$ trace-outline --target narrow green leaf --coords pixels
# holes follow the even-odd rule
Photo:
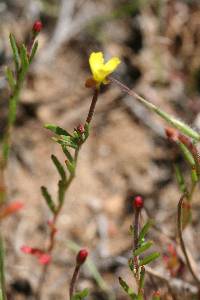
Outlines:
[[[116,83],[122,89],[128,93],[129,95],[133,97],[139,101],[149,109],[152,111],[153,111],[165,120],[174,127],[176,128],[186,135],[198,141],[200,140],[200,134],[189,126],[183,122],[179,120],[178,119],[162,110],[158,107],[144,98],[133,91],[132,91],[127,87],[122,84],[117,80],[112,78],[112,81]]]
[[[20,67],[20,57],[18,48],[14,35],[11,33],[9,37],[12,50],[13,54],[14,62],[15,62],[16,70],[19,71]]]
[[[134,264],[132,256],[130,259],[129,257],[128,264],[128,265],[131,271],[133,272],[134,270]]]
[[[176,177],[179,187],[180,191],[183,193],[187,193],[187,189],[183,175],[178,165],[175,165],[174,167],[175,169],[175,173]]]
[[[72,298],[71,300],[81,300],[88,296],[89,292],[89,291],[86,287],[83,291],[75,293]]]
[[[179,142],[178,144],[180,148],[185,159],[189,164],[190,165],[193,167],[195,166],[195,161],[191,153],[188,149],[183,143]]]
[[[57,138],[53,137],[54,142],[55,141],[61,145],[62,145],[70,147],[74,149],[78,149],[78,145],[74,143],[71,139],[68,139],[64,138],[66,139]]]
[[[133,289],[129,287],[127,283],[120,277],[119,278],[119,283],[122,288],[125,292],[130,298],[130,299],[135,300],[137,300],[137,296],[133,291]]]
[[[4,263],[5,258],[4,257],[4,249],[3,240],[1,236],[0,237],[0,294],[1,298],[0,299],[5,300],[6,300],[7,296],[6,298],[5,280],[5,276]]]
[[[66,188],[66,183],[60,180],[58,183],[58,197],[59,203],[63,203],[64,199],[65,192]]]
[[[196,184],[197,183],[199,179],[196,169],[192,169],[191,172],[191,177],[193,184]]]
[[[61,145],[62,147],[62,149],[64,153],[68,160],[72,163],[73,162],[73,158],[70,152],[68,151],[66,146],[65,145]]]
[[[72,163],[66,160],[65,163],[69,172],[71,173],[69,174],[74,174],[75,170],[75,164],[73,161]]]
[[[138,241],[140,245],[142,243],[143,241],[143,240],[148,232],[149,230],[152,226],[154,222],[153,220],[148,220],[143,227],[140,232],[139,235]]]
[[[38,48],[38,41],[36,41],[33,46],[31,52],[31,53],[29,60],[30,65],[31,64],[34,58]]]
[[[59,173],[62,180],[62,181],[66,182],[66,174],[64,169],[62,165],[58,159],[55,155],[51,155],[51,158],[58,172]]]
[[[12,70],[8,67],[6,69],[6,77],[10,87],[12,91],[15,89],[16,82],[14,78]]]
[[[153,242],[151,241],[146,241],[148,242],[144,242],[140,247],[136,249],[133,253],[134,256],[137,256],[149,249],[153,244]]]
[[[48,129],[54,133],[58,135],[69,136],[71,136],[71,134],[69,133],[64,129],[60,127],[53,124],[47,124],[44,126],[47,130]]]
[[[139,290],[142,290],[144,287],[145,271],[145,269],[142,265],[140,273],[139,287]]]
[[[51,196],[48,191],[46,187],[44,186],[42,186],[41,189],[42,194],[49,208],[52,212],[53,213],[57,212],[56,211],[56,208],[54,203],[51,197]]]
[[[160,253],[156,252],[153,253],[143,259],[139,262],[139,266],[142,266],[148,264],[153,261],[157,259],[160,255]]]
[[[20,47],[20,54],[21,62],[22,72],[25,73],[26,73],[27,70],[29,66],[29,64],[27,50],[24,44],[23,43]]]
[[[145,104],[143,100],[143,102],[147,107],[148,107],[152,109],[159,115],[164,119],[170,124],[174,127],[181,131],[184,134],[198,141],[200,140],[200,136],[199,133],[192,129],[190,126],[179,120],[173,116],[169,114],[164,111],[161,110],[157,107],[151,103],[147,101]]]
[[[78,136],[79,137],[73,136],[68,136],[60,135],[60,140],[61,140],[70,144],[74,147],[78,148],[78,146],[80,142],[80,137]]]

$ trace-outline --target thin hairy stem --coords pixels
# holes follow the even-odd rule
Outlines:
[[[100,89],[96,88],[95,87],[93,96],[92,100],[88,114],[86,121],[86,123],[90,124],[91,121],[93,117],[97,101],[98,100],[99,90]]]

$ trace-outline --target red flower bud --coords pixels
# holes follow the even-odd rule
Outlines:
[[[37,257],[38,260],[40,264],[41,264],[45,265],[51,262],[51,255],[38,248],[33,248],[25,245],[21,247],[21,251],[24,253],[33,255],[33,256]]]
[[[178,139],[178,131],[175,129],[171,127],[166,127],[165,129],[165,133],[168,139],[174,141],[175,143]]]
[[[20,201],[14,201],[16,202],[11,202],[13,203],[9,204],[5,207],[1,209],[0,215],[0,219],[2,219],[10,215],[15,213],[20,210],[24,207],[24,204]]]
[[[85,129],[83,124],[79,124],[76,129],[80,134],[83,134],[85,130]]]
[[[76,258],[76,262],[78,265],[82,265],[85,261],[87,259],[88,253],[87,249],[81,249],[78,253]]]
[[[51,256],[49,254],[43,253],[45,254],[41,254],[38,258],[39,263],[43,265],[49,264],[51,260]]]
[[[39,21],[35,21],[35,22],[32,29],[33,33],[37,34],[41,31],[43,26],[41,21],[37,20]]]
[[[143,198],[140,196],[136,196],[134,200],[134,208],[142,208],[143,206]]]
[[[28,254],[32,254],[33,250],[33,248],[25,245],[21,247],[21,251],[24,253]]]

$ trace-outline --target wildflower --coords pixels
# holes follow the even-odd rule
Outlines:
[[[178,138],[178,131],[175,129],[171,127],[166,127],[165,129],[165,133],[168,139],[172,141],[177,142]]]
[[[10,215],[15,213],[20,210],[24,207],[24,204],[20,201],[16,201],[12,203],[3,208],[2,209],[0,213],[0,219],[2,219]]]
[[[104,59],[103,54],[102,52],[92,52],[89,59],[90,68],[94,79],[97,85],[99,85],[102,83],[106,84],[107,82],[108,84],[107,76],[114,72],[117,67],[120,63],[120,59],[118,57],[114,57],[109,60],[108,62],[104,63]]]
[[[78,253],[76,259],[77,266],[78,264],[79,266],[83,264],[87,258],[88,254],[88,253],[87,249],[81,249]]]
[[[136,196],[134,200],[134,208],[142,208],[143,206],[143,198],[140,196]]]
[[[36,20],[33,26],[32,30],[34,34],[38,34],[42,29],[43,26],[41,21],[37,20],[37,22]]]
[[[33,248],[32,248],[28,246],[25,245],[21,247],[21,250],[23,253],[30,254],[32,253]]]
[[[43,265],[48,264],[51,260],[51,256],[49,254],[43,253],[45,254],[41,254],[38,259],[41,265],[42,263]]]
[[[39,263],[44,265],[50,263],[51,259],[51,255],[50,255],[47,253],[46,253],[42,250],[38,248],[33,248],[25,245],[21,247],[21,251],[24,253],[33,255],[33,256],[37,257],[37,258],[39,262]]]

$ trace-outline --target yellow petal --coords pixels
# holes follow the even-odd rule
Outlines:
[[[95,81],[99,82],[103,82],[106,77],[108,74],[108,73],[105,69],[103,65],[102,67],[97,70],[95,70],[97,71],[93,73],[93,78],[94,76]]]
[[[97,70],[98,72],[98,69],[102,67],[104,63],[103,53],[101,52],[94,52],[90,55],[89,62],[92,73],[93,75]]]
[[[117,67],[121,62],[119,58],[118,57],[114,57],[110,59],[104,66],[104,68],[107,73],[107,75],[111,74]]]

